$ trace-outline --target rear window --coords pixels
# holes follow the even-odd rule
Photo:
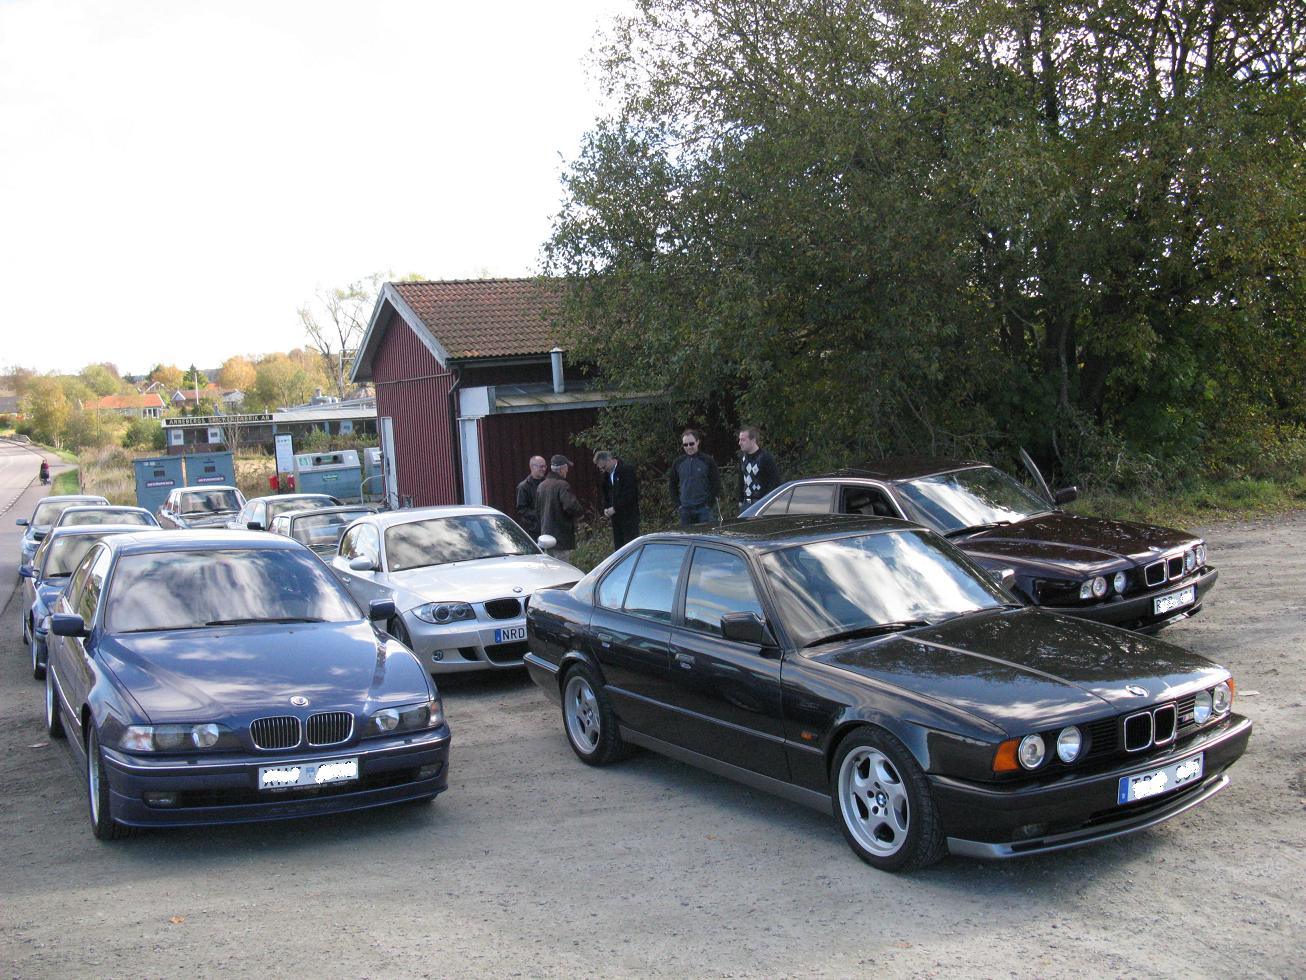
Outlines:
[[[147,513],[136,510],[95,509],[69,513],[61,519],[60,526],[75,526],[117,524],[122,525],[154,526],[157,522]]]

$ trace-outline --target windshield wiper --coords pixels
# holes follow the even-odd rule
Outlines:
[[[977,533],[998,527],[1009,526],[1012,522],[1008,520],[991,522],[955,529],[944,534],[946,538]]]
[[[921,619],[915,619],[868,625],[831,634],[805,644],[805,648],[817,645],[858,638],[863,638],[890,633],[932,625],[930,621]]]
[[[254,624],[282,624],[305,623],[321,623],[327,621],[321,618],[307,617],[273,617],[262,618],[249,617],[207,621],[204,626],[224,626]]]

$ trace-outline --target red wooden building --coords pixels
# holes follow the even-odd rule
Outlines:
[[[494,279],[384,284],[354,365],[353,381],[375,386],[378,421],[392,505],[485,504],[513,514],[516,484],[528,475],[530,456],[563,453],[576,464],[568,478],[578,495],[591,509],[596,502],[597,474],[588,451],[576,444],[574,437],[594,423],[596,410],[609,402],[608,394],[590,388],[555,343],[560,286],[542,279]]]

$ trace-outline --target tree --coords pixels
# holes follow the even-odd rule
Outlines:
[[[103,413],[92,410],[87,411],[78,409],[70,413],[64,428],[62,441],[69,449],[80,450],[90,448],[100,448],[119,441],[121,432],[126,428],[123,417],[112,413]]]
[[[610,383],[629,392],[665,392],[668,413],[723,426],[756,421],[802,465],[820,466],[898,451],[993,453],[1029,443],[1073,476],[1103,468],[1115,455],[1255,466],[1265,441],[1306,414],[1300,373],[1283,370],[1306,355],[1306,96],[1306,54],[1289,4],[1136,3],[1108,0],[1029,5],[811,0],[639,0],[599,54],[616,110],[596,124],[564,176],[564,201],[546,250],[546,270],[569,281],[564,317],[570,355],[593,363]]]
[[[183,372],[174,365],[157,364],[150,372],[146,379],[152,382],[157,382],[170,392],[180,389],[183,385]]]
[[[73,410],[57,378],[46,376],[34,376],[28,379],[24,399],[24,412],[32,426],[33,438],[40,442],[57,447],[62,446],[64,430]]]
[[[249,391],[255,384],[256,374],[254,366],[246,357],[234,356],[224,361],[219,372],[219,383],[225,390],[238,390],[244,392]]]
[[[370,319],[376,296],[386,277],[384,273],[375,274],[342,287],[326,289],[319,288],[312,299],[297,311],[311,347],[320,357],[323,369],[331,387],[339,397],[344,398],[349,388],[349,380],[359,343]]]
[[[116,370],[111,364],[92,364],[84,368],[79,376],[82,382],[96,395],[101,397],[119,393],[123,387],[123,383]]]
[[[314,381],[306,371],[286,354],[276,354],[262,360],[257,366],[254,393],[259,403],[270,409],[304,403],[313,395]]]
[[[122,435],[122,446],[129,449],[156,449],[161,450],[166,447],[166,438],[162,426],[158,420],[146,418],[132,418]]]

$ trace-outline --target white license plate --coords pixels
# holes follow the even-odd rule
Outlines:
[[[1154,599],[1154,614],[1161,615],[1191,604],[1195,602],[1196,596],[1195,586],[1190,586],[1177,592],[1161,596]]]
[[[1118,802],[1122,804],[1145,799],[1173,791],[1202,777],[1204,770],[1204,753],[1199,754],[1159,769],[1136,775],[1123,777],[1119,780]]]
[[[499,643],[525,640],[527,637],[527,631],[525,626],[512,627],[500,628],[495,630],[495,642]]]
[[[356,758],[283,766],[259,767],[259,789],[280,789],[354,781],[358,780],[358,762]]]

